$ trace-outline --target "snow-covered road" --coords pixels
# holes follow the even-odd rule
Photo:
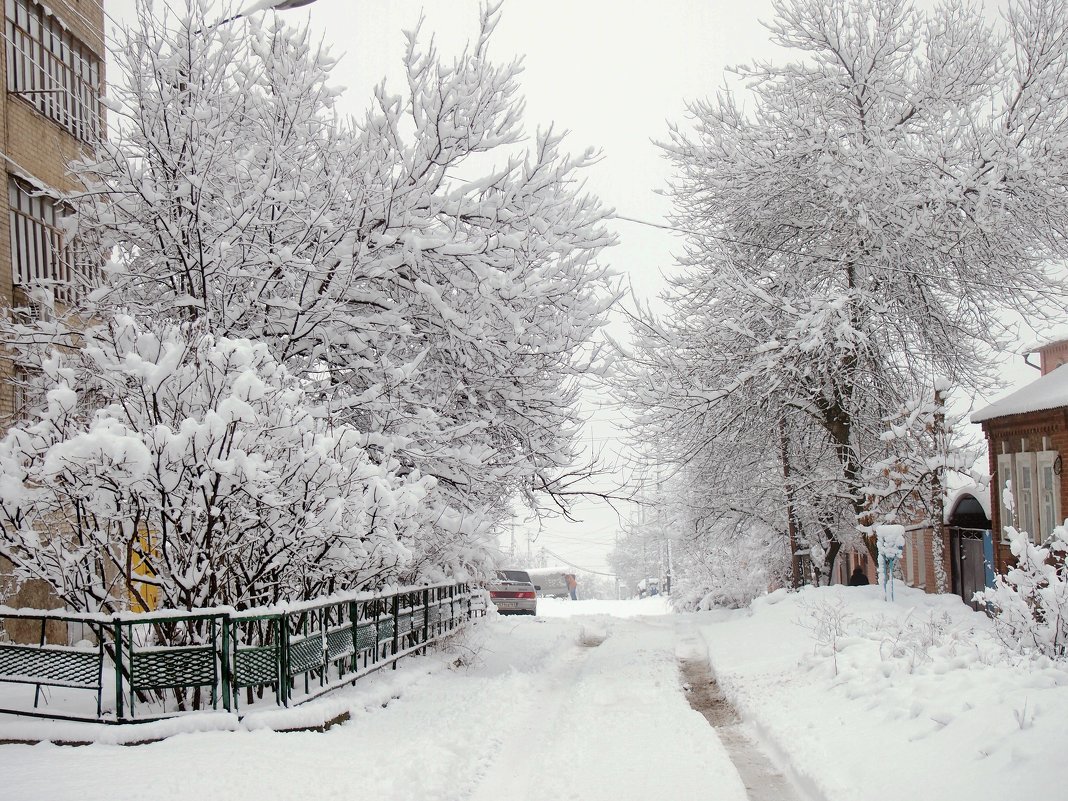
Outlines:
[[[163,737],[168,726],[192,726],[191,719],[129,727],[84,727],[0,716],[0,738],[96,739],[92,746],[0,745],[0,799],[23,801],[97,801],[132,798],[168,801],[351,799],[389,801],[744,801],[743,779],[752,786],[747,801],[785,801],[787,787],[798,801],[867,801],[1061,798],[1068,779],[1068,763],[1060,756],[1068,739],[1068,667],[1011,653],[993,635],[991,622],[954,597],[901,588],[891,604],[877,587],[831,587],[769,594],[744,609],[670,615],[659,598],[628,602],[543,602],[537,618],[485,618],[449,652],[404,659],[399,670],[371,674],[353,687],[295,709],[254,712],[239,723],[232,715],[198,716],[197,726],[240,730],[190,732],[134,748],[102,744],[123,737]],[[271,730],[313,725],[345,715],[349,720],[322,733]],[[816,624],[834,619],[841,630],[832,647]],[[719,684],[709,684],[708,658]],[[691,691],[681,688],[680,663]],[[765,748],[776,764],[758,758]]]
[[[351,720],[324,733],[257,731],[191,733],[136,747],[101,745],[78,747],[8,745],[0,748],[0,766],[5,798],[91,801],[136,796],[160,801],[198,799],[347,799],[356,796],[377,801],[455,800],[460,801],[621,801],[659,799],[745,801],[745,789],[714,729],[689,705],[680,685],[677,655],[679,636],[671,616],[620,618],[599,614],[597,602],[545,602],[538,618],[493,617],[482,622],[457,653],[465,664],[448,668],[440,655],[406,662],[397,672],[385,672],[348,691]],[[653,600],[632,605],[634,612],[662,612],[664,608]]]

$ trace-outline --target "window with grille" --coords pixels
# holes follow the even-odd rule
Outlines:
[[[101,127],[99,96],[101,74],[100,59],[43,7],[28,0],[5,0],[6,20],[7,87],[9,92],[23,98],[44,115],[54,120],[75,137],[88,142],[94,141]]]
[[[13,283],[27,291],[36,288],[50,289],[57,300],[70,305],[89,286],[97,283],[97,266],[88,260],[83,248],[73,246],[67,242],[58,224],[65,211],[62,203],[11,176],[9,180],[9,197]]]

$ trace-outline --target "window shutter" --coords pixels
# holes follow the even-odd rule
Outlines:
[[[1059,454],[1055,451],[1045,450],[1037,453],[1037,500],[1041,538],[1043,542],[1050,538],[1054,528],[1062,522],[1060,504],[1060,477],[1056,474],[1054,466]]]
[[[1008,543],[1006,531],[1007,526],[1018,527],[1017,505],[1015,495],[1014,462],[1012,454],[999,454],[997,458],[996,479],[996,502],[1000,511],[1000,523],[1001,527],[1000,538],[1003,543]]]

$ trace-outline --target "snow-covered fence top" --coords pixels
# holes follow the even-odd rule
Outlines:
[[[239,714],[254,705],[295,705],[353,681],[453,633],[480,611],[468,584],[452,582],[428,586],[393,588],[387,591],[340,594],[317,600],[237,611],[227,607],[108,615],[0,607],[0,637],[24,642],[0,642],[0,712],[104,722],[143,721],[220,707]],[[69,639],[78,641],[75,646],[52,644]]]

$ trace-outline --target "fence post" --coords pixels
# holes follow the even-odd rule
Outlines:
[[[228,613],[222,616],[221,661],[221,678],[224,708],[228,712],[232,711],[231,686],[231,657],[230,618]]]
[[[279,681],[279,694],[283,706],[288,707],[289,695],[289,632],[285,613],[281,613],[277,616],[279,628],[279,652],[278,667],[280,672]]]
[[[103,685],[104,681],[104,659],[106,652],[104,642],[104,636],[105,628],[103,624],[97,624],[95,631],[98,642],[98,663],[96,716],[98,720],[101,718]],[[90,623],[90,630],[93,631],[94,623]]]
[[[356,601],[349,601],[349,608],[351,635],[353,651],[352,658],[350,665],[350,672],[356,673],[359,667],[358,629],[357,620],[358,609]]]
[[[430,614],[430,589],[426,588],[423,592],[423,613],[424,617],[423,634],[423,648],[422,653],[425,655],[427,651],[427,644],[429,640]]]
[[[392,600],[393,626],[392,649],[392,669],[396,671],[397,665],[397,654],[399,650],[399,618],[400,598],[400,594],[394,594]]]
[[[329,652],[328,635],[327,630],[329,617],[326,608],[320,608],[318,611],[322,666],[320,674],[320,687],[324,686],[328,682],[329,664]]]
[[[113,629],[115,653],[114,665],[115,669],[116,697],[116,718],[121,721],[124,716],[122,669],[122,632],[121,623],[116,615],[113,619]]]

